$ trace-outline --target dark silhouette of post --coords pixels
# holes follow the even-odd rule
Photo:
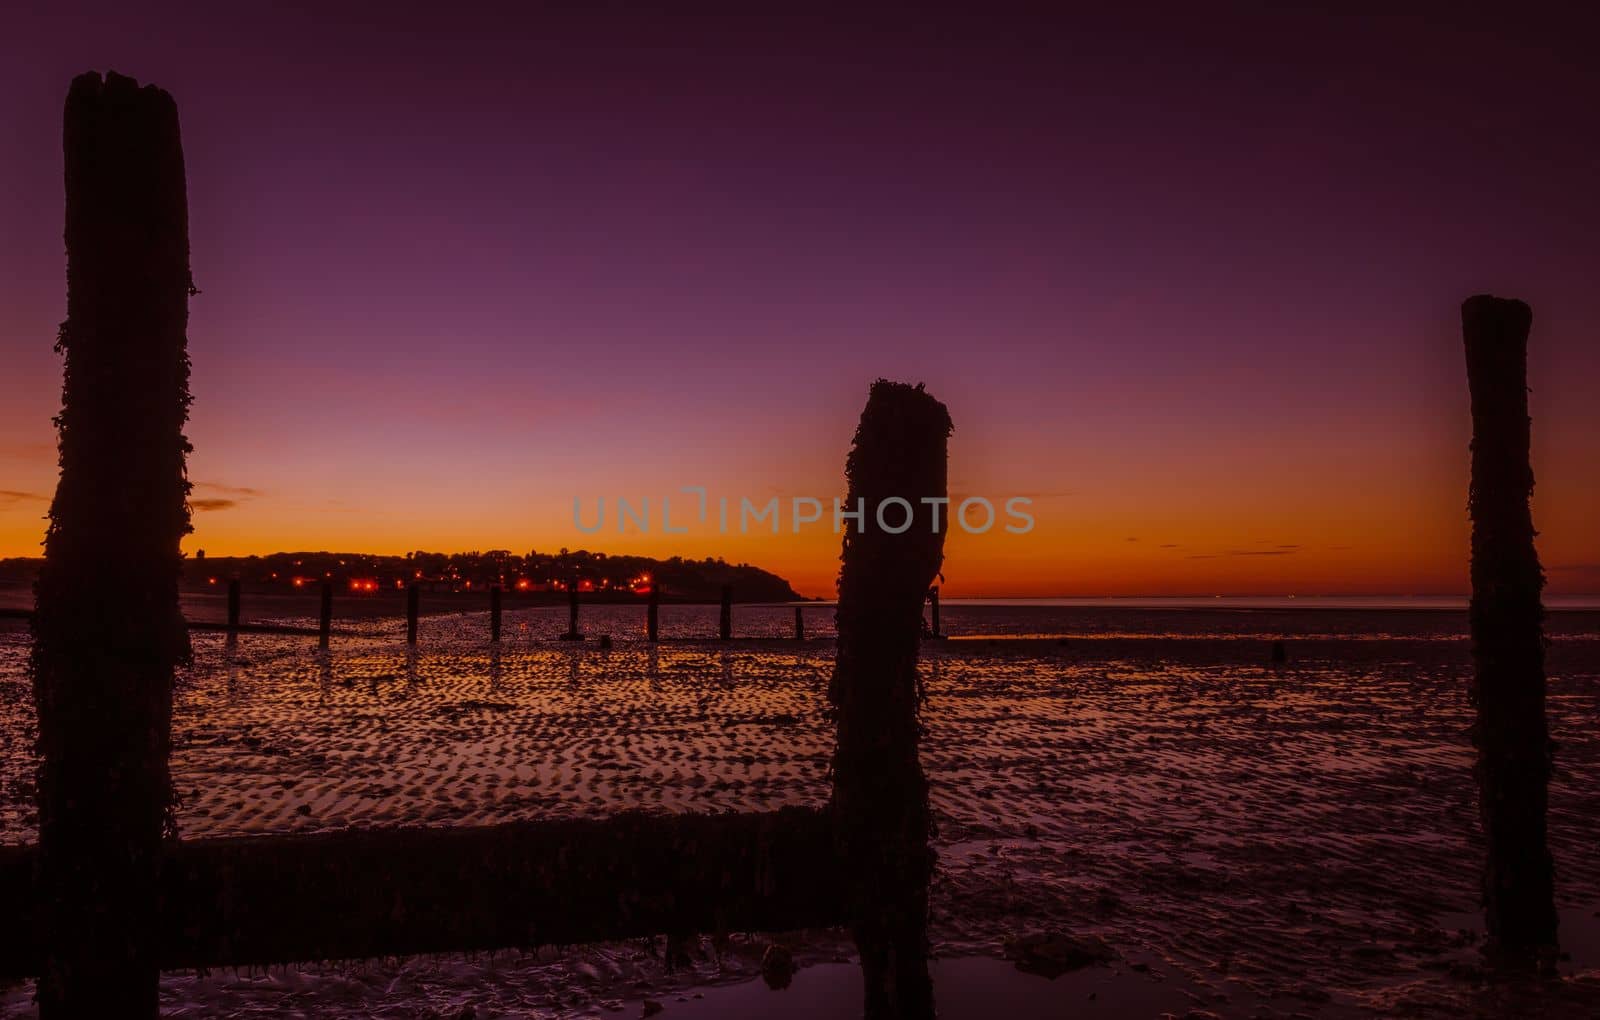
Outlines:
[[[941,625],[940,604],[940,593],[938,587],[931,587],[928,591],[928,598],[930,609],[930,636],[937,639],[943,637]]]
[[[240,623],[241,603],[240,579],[235,578],[229,580],[227,594],[227,639],[231,642],[236,640]]]
[[[40,1017],[157,1016],[158,870],[164,834],[173,831],[169,764],[173,670],[190,657],[190,646],[178,599],[182,538],[190,529],[184,428],[189,403],[186,337],[190,276],[184,167],[176,105],[168,93],[124,77],[90,73],[73,80],[64,111],[67,277],[67,315],[56,344],[65,361],[59,432],[60,469],[37,587],[31,667],[38,722],[39,869],[36,883],[46,919],[37,933],[46,958],[37,989]]]
[[[655,643],[659,638],[659,615],[660,585],[659,581],[653,581],[648,595],[646,629],[648,642]]]
[[[331,632],[333,587],[331,581],[326,580],[321,584],[319,614],[319,647],[325,649],[329,648]]]
[[[930,506],[920,500],[947,495],[947,440],[952,427],[946,408],[921,388],[880,380],[872,386],[847,462],[849,505],[864,505],[863,521],[873,522],[880,502],[897,497],[911,507],[912,526],[899,535],[851,521],[844,536],[837,615],[839,648],[829,698],[837,712],[838,739],[833,761],[835,783],[831,805],[839,847],[851,885],[854,936],[862,960],[867,1018],[930,1018],[935,1014],[927,963],[928,886],[933,869],[927,784],[918,756],[921,687],[917,670],[923,603],[942,562],[943,531],[933,528]]]
[[[733,590],[731,584],[722,585],[719,618],[719,638],[724,641],[731,640],[732,634],[732,608]]]
[[[407,622],[406,641],[409,646],[417,645],[420,601],[420,588],[414,581],[407,586],[407,597],[406,614]]]
[[[498,585],[493,585],[490,590],[490,642],[498,643],[501,639],[502,625],[502,588]]]
[[[569,625],[566,632],[560,635],[560,639],[572,641],[582,640],[582,635],[579,629],[579,582],[577,578],[569,580],[568,587]]]
[[[805,637],[803,611],[802,607],[796,606],[794,609],[794,638],[798,641],[803,641]]]
[[[1487,932],[1499,947],[1514,951],[1555,945],[1557,922],[1553,896],[1553,865],[1547,842],[1547,787],[1552,768],[1552,747],[1546,722],[1542,591],[1544,575],[1536,553],[1529,501],[1534,483],[1530,460],[1530,426],[1526,379],[1526,353],[1532,310],[1523,302],[1479,295],[1463,302],[1462,317],[1473,423],[1470,511],[1472,520],[1470,625],[1475,669],[1472,691],[1477,717],[1472,733],[1476,748],[1481,820],[1489,851],[1482,885]]]

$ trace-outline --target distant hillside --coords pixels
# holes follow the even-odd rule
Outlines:
[[[645,596],[653,585],[660,585],[666,601],[718,601],[723,585],[731,585],[738,602],[776,602],[802,599],[784,578],[748,564],[730,564],[721,559],[686,560],[677,556],[666,560],[565,549],[555,553],[514,554],[506,550],[446,554],[420,551],[401,556],[330,552],[286,552],[246,557],[205,557],[202,551],[184,561],[184,583],[186,588],[203,588],[235,577],[251,589],[302,588],[330,580],[342,589],[391,590],[415,581],[430,591],[477,591],[498,583],[508,591],[532,596],[564,593],[571,583],[593,600],[631,600]],[[0,585],[17,586],[32,584],[40,559],[0,559]]]

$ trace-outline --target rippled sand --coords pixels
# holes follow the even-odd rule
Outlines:
[[[1444,629],[1380,622],[1351,634],[1323,619],[1307,620],[1287,666],[1270,666],[1262,640],[1285,629],[1257,619],[1216,637],[1140,638],[1142,624],[1101,628],[1102,638],[929,644],[923,666],[929,695],[924,761],[932,784],[941,866],[934,897],[936,950],[947,957],[998,955],[1002,935],[1054,928],[1102,935],[1122,957],[1117,973],[1177,990],[1188,1004],[1224,1015],[1501,1014],[1515,1002],[1580,1017],[1600,1013],[1596,947],[1600,925],[1600,643],[1576,627],[1552,645],[1552,724],[1560,747],[1551,818],[1566,943],[1575,955],[1560,981],[1514,992],[1482,987],[1476,966],[1478,836],[1467,727],[1467,646]],[[490,649],[475,616],[427,619],[417,653],[394,640],[394,620],[366,621],[324,654],[303,639],[245,636],[231,649],[216,635],[196,635],[197,661],[178,698],[173,766],[186,836],[295,831],[402,822],[475,823],[522,817],[601,815],[628,807],[667,811],[764,808],[825,801],[831,729],[824,711],[832,641],[644,644],[624,639],[609,651],[548,641],[565,615],[534,609],[508,614],[505,647]],[[472,1003],[480,1016],[574,1013],[654,996],[690,1016],[703,983],[752,974],[764,939],[700,946],[693,966],[669,975],[658,944],[635,943],[482,961],[442,958],[166,980],[170,1006],[192,1014],[455,1015]],[[25,634],[0,631],[0,813],[5,843],[32,839],[29,712],[21,665]],[[838,932],[785,935],[812,962],[849,952]],[[750,612],[746,630],[784,633],[788,611]],[[591,625],[624,636],[637,624],[620,611]],[[683,616],[678,633],[704,633],[715,625],[711,617]],[[17,1008],[27,990],[11,989],[0,1000]]]

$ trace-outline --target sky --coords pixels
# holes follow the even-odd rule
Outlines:
[[[8,4],[0,71],[0,556],[37,555],[55,475],[53,429],[62,366],[51,345],[64,310],[60,112],[72,76],[109,68],[170,90],[182,116],[191,214],[194,510],[190,553],[592,548],[652,555],[721,556],[778,571],[809,596],[831,594],[840,541],[829,527],[723,534],[697,523],[684,534],[579,531],[572,504],[672,498],[676,525],[701,485],[711,500],[842,496],[844,455],[873,378],[922,382],[951,409],[951,492],[1032,501],[1033,531],[949,535],[945,590],[952,595],[1456,593],[1467,589],[1468,408],[1458,304],[1479,291],[1523,298],[1534,307],[1530,373],[1540,549],[1554,593],[1600,593],[1600,137],[1594,130],[1600,71],[1590,52],[1598,17],[1348,16],[1268,9],[1122,7],[1090,16],[665,16],[609,5],[137,6]]]

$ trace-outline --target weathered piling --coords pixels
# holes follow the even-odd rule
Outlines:
[[[803,641],[805,637],[803,611],[801,607],[797,606],[794,609],[794,638],[798,641]]]
[[[934,1014],[927,960],[928,885],[933,869],[927,784],[918,756],[921,687],[917,670],[923,602],[942,562],[943,532],[932,524],[932,508],[921,500],[947,496],[947,443],[952,424],[944,406],[920,388],[881,380],[873,385],[847,460],[849,506],[864,508],[863,521],[874,522],[879,504],[894,499],[899,516],[911,515],[911,527],[895,535],[850,518],[844,537],[839,587],[837,660],[829,695],[838,719],[838,741],[833,760],[835,783],[831,805],[839,847],[849,876],[854,936],[862,960],[867,1018],[931,1018]]]
[[[35,882],[43,919],[31,933],[45,957],[37,994],[40,1017],[157,1016],[157,882],[164,834],[172,829],[169,753],[173,670],[190,656],[189,642],[178,599],[182,537],[190,530],[185,461],[189,368],[186,338],[190,276],[184,167],[176,105],[168,93],[119,75],[90,73],[73,80],[64,112],[67,278],[67,314],[56,343],[65,360],[58,443],[60,470],[38,583],[31,667],[38,722],[39,864]]]
[[[241,605],[241,583],[239,579],[235,578],[229,580],[227,594],[227,639],[230,643],[236,641],[240,623]]]
[[[936,639],[943,638],[940,608],[940,592],[937,586],[929,588],[928,595],[930,618],[930,636]]]
[[[648,594],[646,628],[647,641],[654,643],[659,640],[659,617],[660,585],[659,581],[653,581]]]
[[[1481,820],[1488,848],[1483,887],[1487,932],[1500,948],[1515,951],[1555,945],[1557,924],[1553,898],[1553,865],[1547,842],[1548,783],[1552,767],[1552,747],[1547,726],[1541,591],[1545,578],[1537,556],[1529,502],[1535,481],[1530,462],[1530,425],[1526,379],[1527,343],[1532,311],[1523,302],[1479,295],[1464,301],[1462,315],[1473,428],[1469,507],[1472,520],[1470,625],[1475,669],[1472,690],[1477,716],[1472,733],[1476,748]]]
[[[331,581],[324,581],[321,585],[320,596],[318,632],[319,636],[319,647],[325,649],[329,648],[331,631],[333,586]]]
[[[569,625],[567,631],[559,636],[561,640],[573,641],[584,640],[579,627],[579,581],[574,577],[568,585]]]
[[[490,590],[490,641],[497,644],[501,639],[502,627],[502,588],[498,585],[493,585]]]
[[[406,617],[407,621],[406,640],[408,645],[413,646],[417,645],[420,602],[420,587],[413,581],[407,587]]]
[[[733,590],[731,585],[722,585],[721,593],[719,619],[719,638],[724,641],[731,640],[732,634],[732,608]]]

